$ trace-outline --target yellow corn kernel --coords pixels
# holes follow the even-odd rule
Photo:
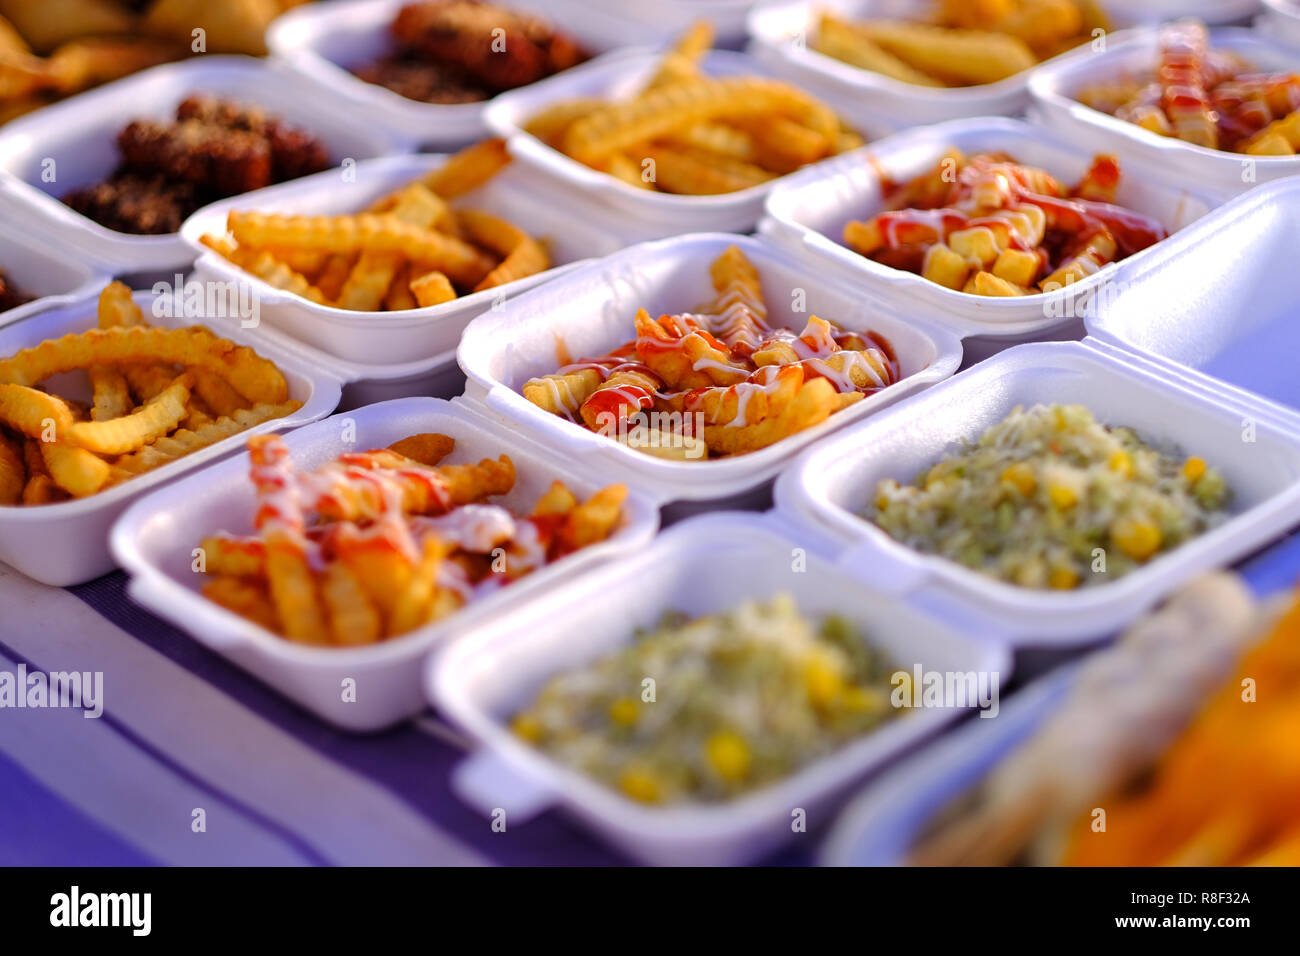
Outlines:
[[[1055,406],[1053,409],[1053,413],[1055,426],[1058,431],[1065,431],[1069,426],[1063,407]]]
[[[749,771],[751,760],[750,749],[743,738],[731,731],[721,731],[713,734],[708,740],[705,749],[707,759],[717,774],[724,780],[731,782],[737,782],[744,779]]]
[[[1120,517],[1113,522],[1110,529],[1110,536],[1115,545],[1128,556],[1139,561],[1145,561],[1158,551],[1162,543],[1162,533],[1157,525],[1143,517]]]
[[[815,708],[822,709],[828,708],[843,689],[843,682],[838,669],[832,661],[821,655],[816,655],[809,658],[804,665],[804,681],[805,689],[810,701]]]
[[[526,713],[520,713],[511,721],[511,729],[519,737],[533,744],[539,743],[543,735],[543,729],[540,721],[535,717]]]
[[[1193,455],[1187,459],[1182,468],[1182,472],[1185,478],[1190,482],[1196,482],[1204,475],[1207,469],[1206,462],[1202,459]]]
[[[627,727],[635,725],[639,718],[639,709],[636,701],[627,697],[620,697],[612,702],[608,712],[610,720],[617,725]]]
[[[1048,495],[1051,502],[1055,507],[1061,510],[1069,510],[1077,504],[1078,498],[1076,491],[1070,486],[1063,484],[1049,484]]]
[[[1134,467],[1132,458],[1126,451],[1117,451],[1110,456],[1108,463],[1108,467],[1113,471],[1125,477],[1131,477],[1134,472]]]
[[[662,792],[658,782],[649,772],[642,768],[630,767],[621,774],[619,781],[620,789],[629,797],[642,803],[657,803],[662,797]]]
[[[1063,590],[1067,590],[1076,588],[1079,582],[1079,576],[1073,570],[1066,568],[1056,568],[1051,571],[1049,578],[1049,586],[1054,589]]]
[[[1026,463],[1016,463],[1007,467],[1000,477],[1000,481],[1012,484],[1026,497],[1032,496],[1037,488],[1037,481],[1032,469]]]

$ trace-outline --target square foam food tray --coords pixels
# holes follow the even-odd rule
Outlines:
[[[816,828],[847,786],[898,758],[962,714],[959,708],[918,710],[901,716],[776,783],[726,803],[646,806],[554,761],[515,737],[507,726],[510,716],[532,700],[549,678],[602,657],[631,641],[637,628],[653,626],[669,609],[696,616],[726,611],[747,600],[767,600],[778,591],[792,594],[801,612],[815,619],[830,613],[842,615],[901,669],[996,673],[1005,682],[1011,658],[999,644],[951,628],[856,580],[809,550],[805,572],[795,571],[794,554],[811,543],[805,534],[771,514],[717,513],[678,523],[646,548],[575,579],[445,647],[428,661],[427,687],[441,714],[472,737],[480,749],[454,771],[453,786],[467,802],[488,814],[503,808],[511,827],[553,804],[562,806],[627,852],[650,863],[724,865],[750,861],[796,837],[791,826],[795,810],[804,809],[809,830]],[[671,683],[660,679],[656,695],[671,696]]]
[[[626,483],[658,501],[711,502],[749,500],[802,448],[835,430],[951,375],[960,363],[961,345],[953,334],[910,311],[865,298],[856,289],[808,267],[765,239],[731,235],[699,234],[641,244],[575,270],[478,317],[466,330],[457,357],[467,376],[466,395],[513,428],[585,462],[595,472]],[[887,337],[897,352],[903,379],[812,427],[755,452],[716,460],[674,461],[652,457],[537,407],[518,391],[529,378],[554,372],[562,363],[560,351],[574,357],[598,356],[636,337],[632,317],[641,306],[654,315],[687,311],[713,296],[708,265],[730,245],[737,245],[758,269],[772,325],[801,330],[810,315],[818,315],[854,331],[873,330]],[[806,313],[791,310],[801,298]]]
[[[215,330],[217,334],[248,346],[278,366],[288,382],[290,398],[301,401],[303,406],[288,416],[271,420],[89,497],[40,506],[0,506],[0,559],[40,582],[60,587],[81,583],[111,571],[117,564],[109,551],[108,536],[111,525],[132,502],[166,482],[243,447],[249,435],[289,428],[325,416],[337,406],[343,381],[303,358],[269,330],[241,329],[236,325]],[[49,311],[0,329],[0,356],[7,356],[50,339],[97,326],[96,302],[94,298]],[[178,327],[196,324],[195,318],[154,316],[152,309],[155,295],[139,291],[134,296],[151,325]],[[65,391],[72,398],[86,398],[87,394],[76,395],[76,372],[50,380],[67,379],[55,392]]]
[[[119,163],[116,135],[133,119],[173,120],[177,104],[190,93],[205,92],[261,107],[322,139],[333,163],[412,151],[411,141],[352,121],[281,64],[241,56],[204,56],[191,60],[158,66],[47,107],[8,123],[0,131],[0,169],[5,187],[60,245],[75,250],[78,256],[115,274],[160,273],[189,266],[195,255],[177,234],[140,236],[108,229],[67,207],[58,197],[109,176]]]
[[[494,615],[526,604],[532,595],[550,590],[622,554],[645,547],[659,525],[656,507],[633,493],[625,501],[623,523],[612,536],[483,597],[449,617],[396,638],[354,649],[297,645],[209,601],[198,592],[204,577],[192,571],[193,551],[205,535],[223,531],[249,535],[256,506],[246,454],[241,453],[139,500],[112,529],[112,552],[131,576],[129,591],[132,598],[327,722],[352,732],[378,730],[420,713],[426,705],[422,689],[421,660],[438,643],[475,631]],[[554,479],[561,479],[580,497],[588,497],[604,483],[557,458],[554,453],[494,426],[461,399],[408,398],[371,405],[297,429],[284,437],[298,471],[316,468],[345,452],[381,447],[414,433],[437,432],[452,436],[457,444],[447,463],[464,463],[508,453],[517,467],[517,482],[511,493],[492,501],[526,514]],[[355,699],[343,700],[344,681],[355,681]]]
[[[400,365],[437,359],[450,363],[465,326],[477,314],[498,307],[510,296],[550,280],[577,261],[599,257],[623,248],[628,240],[615,225],[584,214],[583,205],[560,202],[536,172],[513,162],[483,185],[452,202],[453,208],[479,209],[507,219],[545,244],[554,263],[551,269],[490,289],[470,293],[440,305],[394,312],[358,312],[315,303],[299,295],[276,288],[249,274],[200,242],[205,234],[225,235],[230,211],[251,211],[287,215],[342,215],[363,212],[374,200],[419,179],[446,162],[447,156],[422,154],[363,161],[346,172],[336,169],[210,204],[196,212],[183,224],[180,235],[197,258],[196,272],[204,277],[250,286],[259,301],[263,320],[303,343],[347,362],[377,366]]]
[[[843,228],[851,220],[866,220],[884,210],[883,182],[904,182],[933,168],[952,147],[969,156],[984,152],[1004,152],[1026,164],[1042,168],[1069,185],[1078,181],[1090,166],[1094,151],[1012,118],[978,118],[907,130],[789,177],[769,194],[761,232],[795,251],[812,268],[833,269],[850,276],[876,293],[925,303],[928,313],[964,336],[975,335],[1022,341],[1070,321],[1070,302],[1077,302],[1106,283],[1122,283],[1128,273],[1160,244],[1112,265],[1058,292],[1012,297],[980,296],[946,288],[910,272],[878,263],[849,249],[842,241]],[[1172,234],[1203,217],[1228,198],[1186,181],[1165,177],[1139,160],[1124,161],[1117,204],[1156,219]]]

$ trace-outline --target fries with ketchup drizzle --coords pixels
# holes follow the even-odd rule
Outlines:
[[[899,364],[890,342],[874,332],[851,333],[814,314],[800,333],[770,324],[757,270],[737,247],[732,245],[712,264],[710,274],[716,297],[689,313],[653,317],[642,308],[634,319],[637,337],[606,354],[565,364],[555,373],[528,380],[521,389],[524,396],[540,407],[649,454],[685,461],[753,452],[821,422],[835,412],[901,379]]]
[[[1155,133],[1207,148],[1254,155],[1293,155],[1300,151],[1300,74],[1289,72],[1263,72],[1231,53],[1211,50],[1209,32],[1205,24],[1193,19],[1163,25],[1158,38],[1158,60],[1154,74],[1123,78],[1118,82],[1085,87],[1076,94],[1079,102]]]
[[[202,591],[211,600],[297,643],[353,647],[391,638],[446,617],[468,603],[577,550],[608,538],[620,524],[626,487],[612,484],[581,503],[562,482],[554,482],[527,517],[485,500],[512,491],[516,475],[509,456],[467,464],[440,464],[454,450],[454,440],[442,434],[413,435],[385,449],[345,454],[311,472],[296,472],[281,437],[267,434],[250,439],[250,477],[258,493],[254,537],[219,534],[204,539],[201,546],[207,580]]]
[[[1114,204],[1121,173],[1115,157],[1098,155],[1080,183],[1071,190],[1043,169],[1023,165],[1002,154],[981,154],[968,158],[953,149],[926,173],[903,185],[885,185],[887,210],[867,221],[849,221],[842,236],[847,247],[884,265],[913,272],[947,288],[984,296],[1017,296],[1057,290],[1164,239],[1168,232],[1155,220]]]

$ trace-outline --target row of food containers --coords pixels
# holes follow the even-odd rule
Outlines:
[[[252,283],[263,307],[256,328],[213,317],[205,322],[277,363],[301,409],[259,429],[280,431],[303,467],[419,432],[447,433],[472,458],[508,453],[519,467],[521,501],[558,477],[582,494],[616,481],[632,489],[618,533],[432,626],[364,649],[294,645],[200,596],[191,549],[208,532],[246,530],[232,516],[254,513],[241,435],[93,497],[39,508],[0,510],[0,558],[38,579],[62,586],[124,566],[134,598],[332,724],[373,731],[415,714],[431,703],[483,746],[457,773],[457,788],[473,803],[523,816],[560,801],[630,851],[658,861],[722,862],[750,858],[788,836],[791,806],[819,814],[856,780],[937,732],[956,712],[932,712],[892,725],[768,788],[723,807],[642,807],[548,760],[512,735],[504,722],[552,673],[619,646],[668,607],[702,615],[786,590],[806,613],[844,613],[896,657],[933,670],[1011,673],[1011,647],[1094,642],[1114,632],[1199,571],[1241,559],[1300,522],[1300,390],[1293,377],[1290,267],[1300,186],[1294,179],[1242,194],[1133,151],[1118,202],[1157,219],[1176,235],[1058,294],[993,300],[963,295],[850,254],[835,241],[846,220],[881,208],[881,177],[900,182],[933,166],[946,149],[1007,153],[1067,180],[1081,176],[1098,141],[1079,125],[1054,130],[1009,119],[967,120],[910,130],[839,107],[874,136],[871,145],[747,193],[704,199],[650,195],[592,197],[581,173],[539,150],[516,126],[545,98],[515,104],[507,133],[518,161],[469,198],[551,241],[557,268],[512,287],[504,304],[485,293],[399,314],[362,316],[308,302],[243,275],[197,242],[234,208],[321,214],[356,210],[444,160],[410,153],[416,143],[360,131],[333,105],[308,118],[312,98],[284,66],[213,58],[150,72],[50,109],[0,132],[0,162],[13,174],[0,193],[0,252],[45,298],[3,317],[0,356],[95,324],[92,296],[110,274],[194,269],[197,278]],[[860,515],[881,477],[905,481],[1021,404],[1085,404],[1099,418],[1212,460],[1236,492],[1229,521],[1113,583],[1071,592],[1028,591],[909,550]],[[678,313],[709,295],[706,263],[735,243],[763,275],[776,325],[802,324],[784,292],[802,290],[807,313],[834,317],[846,329],[879,331],[896,346],[902,379],[815,427],[758,452],[713,462],[649,458],[536,408],[518,394],[524,380],[554,370],[557,338],[574,354],[602,354],[625,339],[636,308]],[[253,97],[359,155],[347,179],[336,170],[223,202],[194,214],[177,237],[108,237],[117,249],[103,256],[93,227],[35,188],[45,151],[86,181],[104,173],[114,129],[139,112],[165,114],[193,88]],[[556,78],[556,97],[618,89],[650,68],[651,55],[626,52]],[[1083,341],[1019,345],[952,379],[973,344],[1079,336]],[[739,54],[711,53],[705,68],[722,74],[762,70]],[[645,242],[655,223],[691,234]],[[357,681],[356,702],[339,700],[342,680]],[[660,531],[662,518],[711,511]],[[721,233],[761,222],[757,238]],[[544,98],[545,82],[516,95]],[[364,407],[327,419],[339,405]],[[153,293],[135,297],[149,314]],[[488,110],[510,110],[508,95]]]

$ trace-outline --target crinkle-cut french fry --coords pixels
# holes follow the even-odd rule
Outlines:
[[[76,497],[85,497],[96,493],[109,481],[110,467],[107,462],[88,451],[62,441],[40,443],[41,452],[50,476],[57,485]]]
[[[410,280],[410,289],[419,307],[430,307],[454,300],[457,296],[455,290],[447,276],[439,271],[433,270]]]
[[[569,513],[559,535],[559,553],[569,553],[608,538],[621,519],[622,505],[627,496],[628,490],[624,484],[614,484],[601,489]]]
[[[282,263],[292,271],[300,275],[310,284],[312,276],[320,272],[324,267],[329,257],[329,253],[318,250],[301,250],[293,248],[276,248],[265,250],[276,261]]]
[[[445,272],[456,282],[472,287],[490,271],[495,263],[483,253],[458,239],[404,222],[390,215],[363,214],[352,216],[285,216],[231,211],[227,227],[241,246],[295,245],[338,253],[365,252],[400,253],[411,260]]]
[[[120,281],[112,281],[102,291],[98,300],[98,325],[102,330],[118,326],[138,326],[147,324],[141,309],[133,300],[130,288]]]
[[[318,304],[325,304],[324,296],[309,280],[268,251],[240,247],[235,250],[233,261],[247,272],[261,279],[273,287],[298,295]]]
[[[645,170],[637,161],[627,154],[623,153],[616,153],[609,156],[602,165],[603,170],[620,181],[639,189],[654,190],[654,185],[648,178]]]
[[[663,382],[657,377],[643,369],[630,368],[613,372],[606,380],[583,404],[580,411],[582,420],[590,430],[608,432],[612,426],[638,411],[646,409],[653,405],[655,395],[663,388]]]
[[[714,29],[709,21],[701,19],[694,22],[662,58],[655,72],[645,86],[646,91],[699,76],[699,64],[714,43]]]
[[[529,238],[527,233],[513,224],[501,218],[480,210],[464,209],[455,211],[456,221],[468,238],[476,244],[484,247],[501,256],[506,256]]]
[[[67,500],[71,497],[66,491],[58,486],[48,474],[35,474],[30,477],[23,490],[22,505],[27,506],[49,504]]]
[[[606,100],[599,98],[580,98],[563,100],[545,108],[528,119],[522,129],[549,145],[555,145],[560,141],[571,125],[579,119],[608,105]]]
[[[855,67],[877,73],[898,81],[926,87],[944,87],[943,82],[912,66],[882,48],[849,23],[827,12],[823,12],[818,29],[811,44],[815,51]]]
[[[26,470],[23,464],[21,446],[0,431],[0,506],[20,503],[26,481]]]
[[[354,573],[342,562],[335,561],[329,563],[324,572],[321,587],[321,593],[328,610],[333,643],[345,646],[363,645],[378,642],[383,636],[383,624],[379,612],[369,598]]]
[[[854,26],[874,43],[916,68],[947,82],[966,85],[994,83],[1033,67],[1038,61],[1026,43],[1014,37],[994,32],[956,30],[909,22],[880,20],[858,22]]]
[[[66,402],[58,397],[28,386],[13,384],[0,384],[0,421],[28,436],[39,439],[48,438],[48,430],[52,425],[55,437],[63,437],[74,423],[73,413]]]
[[[395,253],[363,252],[343,286],[335,303],[338,307],[356,311],[377,311],[381,306],[398,273],[406,264],[405,256]],[[446,203],[420,183],[414,183],[394,195],[395,200],[388,214],[398,220],[423,229],[431,229],[438,218],[449,214]]]
[[[279,404],[261,404],[235,412],[232,416],[219,419],[196,430],[181,429],[134,453],[117,458],[113,463],[112,483],[116,483],[161,466],[270,420],[286,416],[301,407],[301,402],[290,401]]]
[[[438,589],[438,572],[440,564],[454,548],[439,540],[435,533],[424,538],[420,560],[407,584],[395,601],[388,628],[390,635],[400,635],[416,629],[431,618],[435,594]]]
[[[828,107],[798,89],[779,81],[756,77],[701,78],[662,87],[632,101],[612,104],[575,122],[566,133],[562,144],[565,152],[586,164],[596,164],[609,155],[663,135],[673,129],[722,117],[729,119],[772,113],[789,117],[831,138],[838,134],[839,121]]]
[[[805,382],[806,376],[803,368],[797,365],[787,365],[769,369],[770,373],[730,386],[709,388],[691,396],[687,406],[689,412],[703,414],[706,426],[730,426],[737,429],[741,424],[762,421],[782,408],[789,406]]]
[[[752,349],[758,346],[766,331],[767,310],[762,296],[761,282],[757,270],[738,247],[733,245],[728,247],[710,266],[710,276],[716,295],[714,299],[700,308],[700,313],[717,317],[711,324],[714,334],[730,347],[743,344]]]
[[[344,522],[334,537],[335,556],[355,578],[384,621],[384,634],[392,635],[391,622],[398,599],[409,584],[414,572],[414,561],[387,538],[364,534],[354,523]]]
[[[496,461],[485,459],[476,464],[448,465],[435,468],[386,468],[371,480],[359,485],[351,480],[346,470],[347,466],[367,468],[383,467],[371,455],[367,461],[350,455],[337,466],[327,466],[317,471],[311,486],[312,496],[303,501],[304,509],[317,511],[325,518],[337,521],[355,521],[376,518],[392,505],[392,491],[400,496],[400,508],[406,514],[440,514],[451,508],[508,492],[513,485],[515,477],[513,462],[504,454]]]
[[[411,270],[409,263],[404,263],[397,271],[383,299],[382,308],[388,311],[401,311],[416,308],[419,304],[410,287],[412,280]]]
[[[802,384],[793,400],[782,407],[777,413],[759,421],[739,426],[706,424],[704,439],[711,453],[725,455],[742,454],[761,449],[824,421],[835,411],[862,398],[861,392],[839,395],[828,380],[817,378]]]
[[[284,635],[292,641],[307,644],[323,644],[328,642],[329,632],[321,608],[314,576],[299,542],[283,531],[272,531],[266,535],[266,571],[270,593]]]
[[[247,406],[248,402],[232,387],[217,375],[202,369],[196,369],[189,373],[194,383],[193,389],[194,397],[200,399],[206,407],[203,411],[210,412],[218,417],[228,416],[239,409]]]
[[[327,301],[335,300],[339,295],[359,256],[350,254],[333,254],[329,258],[325,266],[315,280],[315,287]]]
[[[288,387],[284,376],[274,364],[249,348],[218,337],[202,327],[175,329],[156,327],[93,329],[46,341],[0,360],[0,383],[31,385],[57,374],[97,364],[172,363],[205,369],[222,377],[251,403],[279,404],[287,398]]]
[[[87,370],[92,389],[93,401],[91,416],[93,420],[100,421],[120,417],[129,413],[131,409],[131,400],[127,381],[120,370],[107,367],[94,366]]]
[[[661,190],[686,195],[711,195],[740,191],[773,179],[773,174],[756,165],[709,154],[694,149],[652,144],[646,151],[647,158],[653,160],[654,182]]]
[[[782,117],[776,117],[759,122],[748,122],[746,126],[754,137],[758,165],[767,170],[782,173],[790,172],[833,154],[837,148],[838,134],[830,138]]]
[[[237,538],[226,535],[212,535],[201,539],[200,548],[203,555],[203,568],[207,573],[215,575],[229,575],[241,577],[260,577],[265,575],[265,544],[259,537]]]
[[[684,390],[734,384],[748,377],[748,370],[735,365],[726,351],[718,348],[719,344],[701,330],[689,330],[679,325],[677,317],[665,316],[660,320],[654,319],[642,308],[633,319],[637,334],[637,357],[672,390]]]
[[[718,122],[704,122],[665,134],[662,138],[668,144],[691,147],[720,156],[751,163],[757,160],[757,151],[754,138],[748,131]]]
[[[73,423],[65,432],[66,440],[70,443],[100,455],[122,455],[151,443],[171,432],[187,414],[186,404],[189,398],[192,379],[187,375],[183,375],[150,402],[128,415],[111,420]]]
[[[520,390],[527,400],[549,412],[568,417],[576,416],[581,406],[601,384],[603,380],[599,370],[592,368],[585,368],[561,374],[550,374],[528,380]]]
[[[1026,294],[1025,290],[991,272],[980,270],[973,274],[961,291],[973,294],[994,297],[1014,297]]]
[[[279,619],[266,582],[261,580],[245,578],[213,571],[219,576],[205,582],[201,591],[206,598],[240,616],[245,618],[274,633],[279,633],[281,629]]]
[[[532,238],[526,238],[511,251],[502,262],[490,271],[479,284],[474,287],[475,292],[497,287],[526,277],[544,272],[550,265],[549,257],[544,247]]]
[[[447,200],[454,199],[471,191],[489,180],[512,160],[505,143],[502,139],[486,139],[453,155],[441,166],[424,177],[422,183],[435,194]]]
[[[228,260],[234,262],[238,248],[233,239],[227,235],[203,234],[198,241]]]
[[[437,433],[420,433],[408,436],[388,446],[388,450],[427,467],[435,466],[455,449],[455,440],[448,435]]]
[[[355,311],[377,311],[393,280],[404,261],[401,255],[394,253],[362,252],[333,305],[339,308]]]

